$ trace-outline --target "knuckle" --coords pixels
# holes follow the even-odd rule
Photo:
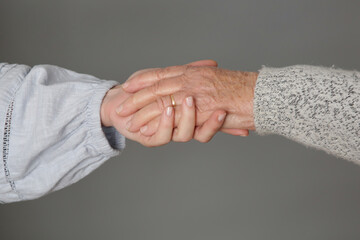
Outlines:
[[[155,82],[151,87],[150,89],[152,94],[156,96],[157,96],[160,90],[160,86],[159,82]]]
[[[194,75],[200,77],[205,77],[211,75],[212,71],[212,69],[208,67],[194,67],[190,69],[189,69],[188,73],[192,75]]]
[[[179,82],[178,80],[179,87],[180,89],[184,89],[184,87],[186,87],[189,83],[190,77],[184,74],[183,74],[179,76]]]
[[[160,80],[166,77],[167,74],[170,70],[171,72],[171,67],[167,67],[165,68],[160,68],[156,69],[154,73],[155,73],[155,75],[156,79]]]
[[[125,102],[129,104],[126,106],[137,106],[139,101],[139,99],[137,95],[134,95],[130,97],[128,101]]]
[[[207,86],[211,83],[211,79],[217,78],[216,77],[217,73],[216,72],[216,68],[208,67],[190,67],[186,73],[184,75],[184,87],[187,87],[187,83],[190,82],[193,84],[196,84],[197,87],[203,88]]]
[[[183,68],[185,73],[194,71],[195,70],[200,67],[189,65],[184,65]]]
[[[163,73],[163,68],[159,68],[155,70],[154,73],[156,78],[158,79],[162,79]]]
[[[195,69],[195,68],[189,65],[185,65],[184,67],[183,65],[183,74],[185,74],[185,75],[189,73],[194,69]]]
[[[161,112],[168,106],[166,103],[165,97],[158,97],[156,100],[158,107]]]
[[[216,69],[214,68],[208,67],[204,67],[203,69],[202,67],[202,70],[201,74],[206,77],[210,78],[214,78],[212,77],[216,76]]]

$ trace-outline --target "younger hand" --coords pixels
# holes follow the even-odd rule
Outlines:
[[[222,110],[215,111],[207,121],[200,127],[196,127],[195,104],[192,97],[190,96],[185,99],[182,104],[182,113],[177,126],[174,125],[174,120],[175,116],[174,112],[174,108],[170,106],[165,108],[158,120],[155,124],[146,127],[137,132],[129,132],[126,125],[132,119],[133,115],[126,117],[121,117],[116,114],[115,108],[122,103],[132,95],[123,91],[122,86],[117,86],[112,89],[110,89],[104,98],[101,109],[101,114],[102,124],[105,126],[113,126],[124,136],[129,139],[136,141],[146,146],[150,147],[163,145],[171,141],[184,142],[191,140],[193,138],[201,142],[209,142],[211,139],[221,127],[226,116],[226,112]],[[153,134],[148,134],[150,132]]]

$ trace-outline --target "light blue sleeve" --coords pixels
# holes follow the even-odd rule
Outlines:
[[[105,81],[89,75],[81,74],[55,66],[47,65],[39,65],[32,68],[22,65],[0,64],[0,199],[2,203],[33,199],[63,188],[80,180],[102,164],[108,159],[119,154],[125,145],[125,138],[113,128],[102,128],[100,118],[100,108],[102,100],[108,90],[119,82],[113,81]]]

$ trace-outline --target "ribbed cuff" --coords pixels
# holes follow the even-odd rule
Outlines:
[[[290,112],[291,112],[290,106],[287,102],[289,98],[287,95],[291,87],[291,80],[286,76],[287,68],[271,68],[263,67],[259,72],[259,73],[255,89],[254,100],[254,118],[256,131],[261,135],[270,134],[278,134],[288,136],[291,131],[291,127],[292,121]]]

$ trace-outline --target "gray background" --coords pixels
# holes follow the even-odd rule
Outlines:
[[[260,137],[254,134],[247,138],[236,137],[219,134],[209,144],[193,142],[149,149],[129,141],[125,152],[119,157],[110,160],[92,174],[75,185],[37,200],[0,206],[0,239],[152,239],[156,240],[199,239],[268,239],[280,240],[315,239],[360,239],[360,167],[277,136]],[[194,60],[211,58],[218,60],[222,68],[257,71],[263,64],[271,66],[285,66],[293,64],[312,64],[360,70],[359,52],[360,32],[360,1],[304,1],[205,0],[179,1],[160,0],[84,1],[31,1],[27,0],[7,1],[1,0],[0,5],[0,61],[33,65],[43,63],[59,65],[73,70],[123,82],[130,74],[138,69],[187,63]]]

